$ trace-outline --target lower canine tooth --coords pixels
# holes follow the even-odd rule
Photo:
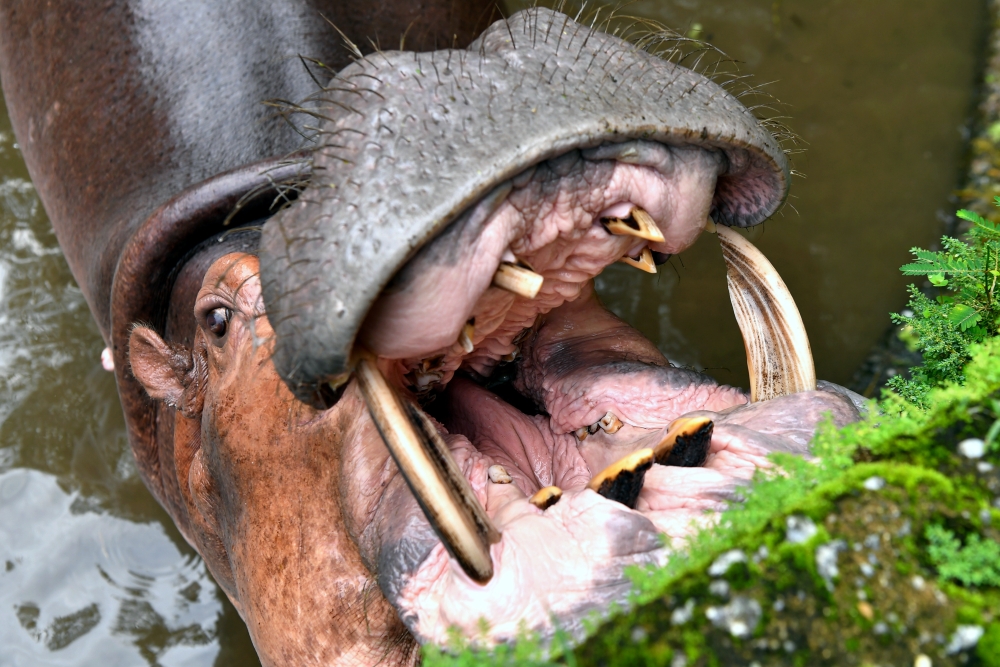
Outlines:
[[[556,486],[547,486],[542,488],[530,497],[527,501],[540,509],[545,510],[557,503],[562,498],[562,490]]]
[[[799,313],[788,289],[774,268],[759,250],[741,235],[725,226],[719,225],[716,230],[727,266],[727,279],[732,305],[745,343],[750,380],[751,402],[761,401],[816,388],[815,372],[809,341]]]
[[[458,338],[458,342],[464,350],[466,354],[470,354],[474,351],[473,337],[475,332],[474,319],[468,321],[463,327]]]
[[[542,276],[530,270],[508,262],[501,262],[493,278],[492,284],[497,287],[511,292],[527,299],[534,299],[540,290],[544,280]]]
[[[500,465],[493,465],[488,468],[488,477],[490,481],[496,484],[508,484],[513,481],[511,477],[504,467]]]
[[[703,417],[681,417],[672,422],[665,437],[654,449],[654,458],[656,463],[663,465],[686,467],[700,467],[705,463],[710,447],[714,424],[710,419]]]
[[[653,449],[645,448],[626,456],[607,467],[589,482],[588,487],[607,499],[619,502],[632,509],[636,507],[637,500],[643,484],[645,472],[652,466],[654,457]]]
[[[617,432],[624,424],[609,410],[604,417],[597,423],[606,433],[613,434]]]
[[[648,247],[643,249],[636,259],[626,256],[619,259],[619,261],[649,273],[653,274],[657,273],[656,266],[651,251]]]
[[[499,541],[500,535],[492,523],[431,422],[416,406],[400,398],[378,370],[374,358],[367,354],[362,354],[356,368],[356,377],[372,418],[393,458],[429,522],[449,552],[471,578],[480,583],[488,582],[494,573],[488,545]]]

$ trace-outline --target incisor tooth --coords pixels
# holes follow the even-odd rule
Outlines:
[[[663,235],[656,223],[646,211],[638,207],[634,207],[627,218],[603,218],[601,222],[610,233],[616,235],[628,235],[659,243],[665,240]]]
[[[470,319],[463,327],[459,334],[458,341],[466,354],[470,354],[474,351],[473,337],[475,333],[474,319]]]
[[[495,464],[490,466],[488,469],[488,477],[490,481],[496,484],[508,484],[513,481],[510,475],[502,465]]]
[[[449,552],[471,578],[481,583],[488,582],[494,573],[488,545],[499,541],[500,535],[483,509],[434,426],[418,407],[400,398],[378,370],[374,357],[367,353],[362,353],[356,367],[356,377],[372,418],[392,456],[429,522]]]
[[[623,424],[612,411],[608,411],[602,419],[597,422],[601,429],[610,434],[616,433],[623,425]]]
[[[545,510],[557,503],[562,497],[562,490],[556,486],[547,486],[540,489],[528,499],[529,502],[540,509]]]
[[[774,268],[759,250],[740,234],[720,224],[716,230],[727,266],[727,280],[732,304],[744,341],[750,378],[751,402],[761,401],[816,388],[815,372],[809,341],[799,313],[788,289]]]
[[[634,259],[627,256],[622,257],[618,261],[629,265],[649,273],[653,274],[657,273],[656,267],[651,250],[647,247],[642,250],[638,258]]]
[[[501,262],[493,278],[492,284],[497,287],[511,292],[527,299],[532,299],[536,297],[543,284],[543,277],[535,272],[508,262]]]
[[[603,470],[588,483],[588,488],[595,491],[603,497],[619,502],[632,509],[636,507],[637,500],[643,484],[645,472],[653,465],[653,450],[649,448],[644,448],[626,456],[620,459]]]
[[[682,417],[675,420],[669,425],[667,433],[659,444],[653,449],[655,462],[662,465],[685,467],[698,467],[704,464],[708,453],[714,428],[714,422],[706,417]]]

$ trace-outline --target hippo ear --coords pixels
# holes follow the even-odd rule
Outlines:
[[[195,369],[199,365],[193,357],[191,349],[183,345],[167,343],[151,328],[137,325],[129,336],[129,359],[133,374],[153,399],[163,400],[166,404],[179,409],[187,417],[195,417],[200,411],[202,403],[199,378],[201,374]]]

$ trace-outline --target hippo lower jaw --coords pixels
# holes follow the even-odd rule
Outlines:
[[[829,410],[840,424],[857,417],[848,401],[832,393],[806,392],[751,406],[743,391],[717,385],[707,377],[672,367],[650,342],[599,306],[590,281],[609,263],[650,250],[669,255],[689,247],[704,229],[722,157],[701,148],[634,142],[568,154],[539,165],[486,198],[418,254],[395,277],[370,312],[358,338],[368,355],[358,368],[358,385],[377,426],[343,445],[353,489],[379,489],[356,500],[354,511],[360,553],[408,628],[421,640],[444,644],[454,630],[485,644],[509,641],[529,631],[546,638],[559,628],[578,636],[584,618],[626,601],[630,583],[623,573],[630,566],[664,562],[668,552],[660,536],[682,538],[712,518],[774,450],[805,454],[816,423]],[[712,419],[716,432],[704,431],[688,467],[631,462],[623,472],[637,476],[633,494],[597,489],[591,480],[618,461],[664,442],[671,424],[684,415]],[[510,259],[531,267],[544,281],[535,297],[518,296],[491,283],[499,266]],[[625,218],[638,207],[658,222],[651,242],[608,221]],[[423,467],[399,449],[409,436]],[[404,474],[390,463],[384,439]],[[397,408],[396,423],[384,413]]]

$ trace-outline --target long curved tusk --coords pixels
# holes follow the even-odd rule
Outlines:
[[[429,522],[449,552],[472,579],[480,583],[487,583],[494,574],[489,545],[499,541],[500,536],[434,426],[421,410],[410,402],[400,398],[378,369],[374,357],[362,353],[356,367],[356,377],[372,418],[393,458]]]
[[[788,289],[775,269],[761,252],[744,237],[726,226],[718,225],[717,232],[727,266],[727,279],[731,301],[744,341],[750,378],[751,402],[762,401],[793,393],[816,389],[816,375],[809,342],[800,314]]]

